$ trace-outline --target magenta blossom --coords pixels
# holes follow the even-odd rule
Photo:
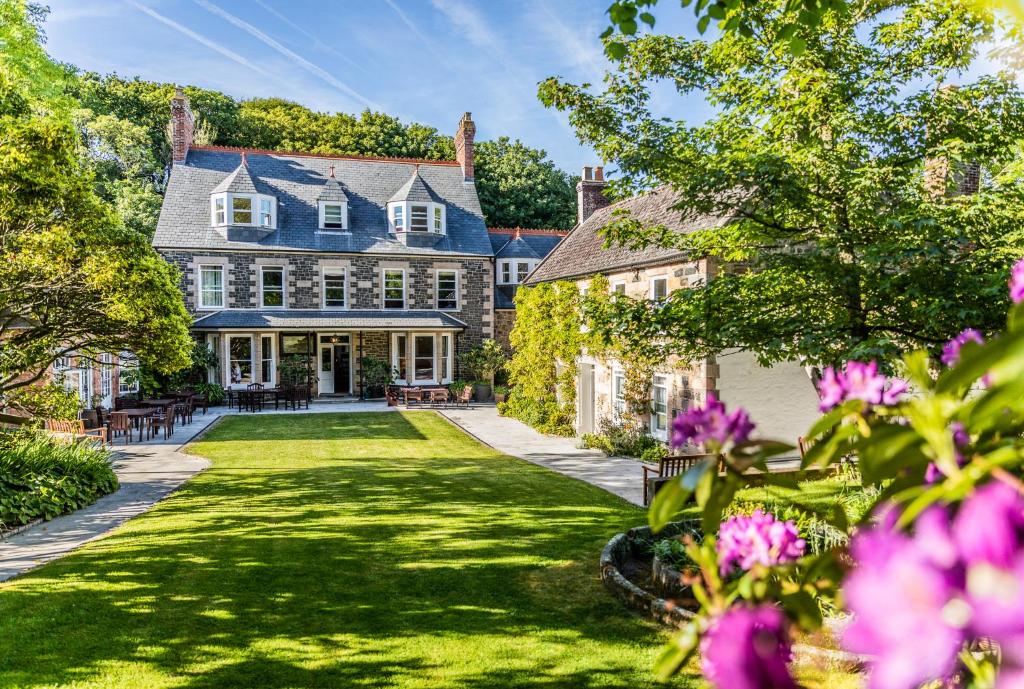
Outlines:
[[[952,422],[949,427],[954,444],[956,459],[959,466],[962,467],[967,463],[967,457],[962,453],[970,444],[970,437],[967,433],[963,424],[959,422]],[[941,480],[945,475],[933,461],[927,465],[925,476],[925,482],[929,484],[934,484]]]
[[[869,404],[890,406],[898,403],[908,388],[906,381],[899,379],[890,379],[878,372],[877,362],[873,361],[867,363],[856,361],[848,361],[842,370],[838,371],[831,367],[826,368],[818,385],[820,400],[820,411],[826,412],[849,400],[860,400]]]
[[[806,542],[801,538],[793,521],[778,521],[774,515],[757,509],[753,514],[733,516],[721,524],[716,546],[722,574],[726,574],[736,566],[743,570],[751,570],[755,565],[772,566],[796,560],[805,554]]]
[[[955,365],[959,361],[961,348],[969,342],[974,342],[978,344],[984,344],[984,338],[980,332],[972,328],[967,328],[960,333],[944,345],[941,360],[944,365],[949,366]]]
[[[968,566],[981,562],[1002,568],[1011,568],[1017,555],[1024,550],[1024,500],[1015,489],[1001,482],[995,481],[979,487],[962,505],[953,523],[953,536],[963,559]]]
[[[966,614],[957,615],[961,580],[954,566],[955,554],[948,533],[948,516],[938,507],[924,522],[929,526],[914,538],[883,525],[859,532],[851,542],[851,552],[857,564],[845,582],[844,595],[854,619],[844,635],[843,644],[848,650],[872,656],[869,689],[913,689],[930,680],[949,677],[956,666],[957,655],[965,639]]]
[[[1015,263],[1011,271],[1011,276],[1009,282],[1009,296],[1014,303],[1019,303],[1024,301],[1024,258]]]
[[[765,605],[753,607],[734,606],[715,619],[701,641],[701,668],[706,678],[718,689],[797,689],[797,685],[790,674],[787,665],[793,655],[785,617],[779,609]]]
[[[755,427],[744,409],[739,408],[727,415],[725,405],[712,393],[708,393],[706,405],[692,407],[676,417],[673,423],[673,434],[670,445],[675,449],[691,442],[698,444],[712,442],[721,447],[731,440],[738,444],[746,441]]]

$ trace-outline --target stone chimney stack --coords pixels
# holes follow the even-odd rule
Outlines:
[[[610,204],[603,192],[608,183],[604,180],[603,167],[588,167],[583,168],[580,182],[577,185],[578,224],[582,224],[595,211]]]
[[[475,123],[471,120],[471,112],[465,112],[459,122],[454,141],[456,152],[456,159],[461,167],[464,174],[464,180],[471,183],[474,178],[474,139],[476,131]]]
[[[189,101],[180,87],[176,87],[175,93],[171,101],[171,135],[172,157],[173,164],[183,163],[193,142],[195,119],[190,107]]]

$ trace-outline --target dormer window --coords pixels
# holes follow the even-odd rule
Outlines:
[[[417,233],[446,234],[446,211],[443,203],[413,203],[412,202],[389,202],[389,210],[391,231],[398,233],[404,232]]]
[[[319,204],[319,226],[321,230],[346,231],[348,228],[347,207],[347,203],[337,202],[321,201]]]
[[[227,225],[244,226],[253,226],[272,229],[276,227],[276,200],[273,196],[254,194],[241,194],[227,192],[211,195],[211,223],[214,227]]]

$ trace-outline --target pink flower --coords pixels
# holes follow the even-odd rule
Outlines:
[[[721,447],[731,440],[736,443],[746,442],[755,427],[744,409],[739,408],[727,415],[725,405],[712,393],[708,393],[706,405],[692,407],[676,417],[673,424],[672,448],[678,448],[689,442],[698,444],[711,442]]]
[[[953,536],[963,559],[968,566],[981,562],[1004,568],[1011,567],[1018,553],[1024,550],[1024,500],[1015,489],[1001,482],[993,481],[978,488],[962,505],[953,523]]]
[[[701,669],[706,678],[718,689],[797,689],[797,685],[790,674],[787,665],[793,655],[785,617],[779,609],[765,605],[754,607],[739,605],[730,609],[715,619],[701,641]]]
[[[959,422],[954,422],[948,427],[952,434],[956,455],[958,465],[962,467],[966,464],[967,460],[963,452],[970,444],[970,437],[967,433],[963,424]],[[925,478],[925,482],[929,484],[934,484],[941,480],[945,475],[934,462],[930,462],[926,469]]]
[[[1024,300],[1024,258],[1015,263],[1012,269],[1009,284],[1009,296],[1014,303],[1019,303]]]
[[[965,639],[964,623],[948,612],[955,609],[961,582],[955,569],[947,566],[956,559],[948,534],[948,516],[939,508],[925,521],[926,526],[916,539],[883,525],[862,531],[851,542],[851,551],[857,563],[844,585],[844,595],[854,618],[843,639],[844,648],[872,656],[869,684],[870,689],[913,689],[930,680],[948,677],[956,666],[956,657]]]
[[[716,546],[722,574],[728,573],[737,565],[744,570],[751,570],[755,565],[774,566],[783,563],[793,561],[803,556],[807,544],[799,536],[798,530],[792,521],[778,521],[773,514],[757,510],[751,516],[739,515],[732,517],[721,524]]]
[[[984,339],[980,332],[971,328],[967,328],[944,345],[941,360],[944,365],[949,366],[953,366],[959,361],[961,348],[969,342],[974,342],[978,344],[984,344]]]
[[[820,411],[826,412],[849,400],[860,400],[868,404],[890,406],[898,403],[903,395],[908,389],[907,383],[901,379],[890,379],[878,372],[877,362],[873,361],[867,363],[856,361],[848,361],[843,370],[839,371],[831,367],[826,368],[818,385],[820,400]]]

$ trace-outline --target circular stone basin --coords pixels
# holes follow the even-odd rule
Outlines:
[[[687,520],[669,524],[655,536],[648,526],[637,527],[616,535],[609,541],[601,553],[600,564],[602,581],[610,592],[629,607],[654,620],[673,627],[682,627],[692,619],[698,606],[688,587],[682,584],[680,572],[660,561],[651,552],[651,543],[688,532],[700,524],[699,520]],[[867,658],[814,644],[830,638],[838,638],[843,620],[831,618],[825,620],[825,626],[810,643],[796,643],[793,648],[797,661],[837,663],[851,670],[860,669]],[[650,591],[638,585],[636,581],[649,582]]]

